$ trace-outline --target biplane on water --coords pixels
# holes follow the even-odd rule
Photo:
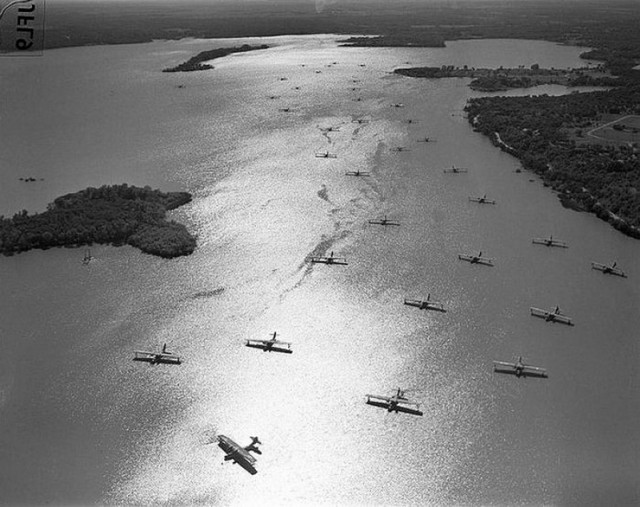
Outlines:
[[[493,260],[482,256],[481,250],[478,255],[459,254],[458,257],[461,260],[469,262],[472,264],[480,264],[489,266],[493,266]]]
[[[82,263],[86,265],[90,263],[94,258],[91,254],[91,253],[90,249],[85,249],[84,256],[82,262]]]
[[[496,204],[495,200],[488,199],[486,194],[482,195],[484,196],[478,197],[469,197],[469,201],[474,202],[476,202],[482,204]]]
[[[447,312],[442,303],[435,301],[431,300],[429,293],[426,299],[418,300],[405,298],[403,304],[416,307],[422,310],[432,310],[442,312]]]
[[[354,171],[349,171],[344,174],[348,176],[361,177],[366,177],[370,176],[370,172],[360,171],[361,170],[358,170]]]
[[[160,352],[142,351],[138,350],[134,351],[134,361],[141,361],[150,363],[150,365],[163,364],[181,364],[181,358],[167,350],[167,345],[165,342]]]
[[[396,220],[388,219],[386,215],[381,219],[374,219],[367,221],[371,224],[386,226],[400,226],[400,222]]]
[[[530,307],[530,311],[531,315],[536,317],[541,318],[548,322],[554,322],[561,323],[566,325],[573,326],[574,325],[571,318],[561,313],[559,306],[556,306],[554,310],[548,311],[534,307]]]
[[[514,375],[519,378],[522,377],[549,378],[544,368],[524,364],[521,355],[515,363],[496,361],[493,362],[494,366],[494,372]]]
[[[456,167],[454,164],[451,168],[442,170],[445,173],[457,174],[460,173],[468,173],[468,168],[464,168]]]
[[[419,416],[423,416],[423,412],[419,410],[419,403],[409,400],[405,395],[405,391],[398,388],[396,393],[390,397],[370,394],[366,395],[366,404],[379,407],[384,408],[389,412],[401,412]]]
[[[217,435],[218,445],[226,454],[224,458],[225,462],[231,460],[233,464],[238,464],[252,475],[257,473],[255,466],[257,459],[249,453],[263,454],[257,446],[262,444],[258,437],[251,437],[251,444],[244,447],[241,446],[225,435]]]
[[[553,247],[568,248],[568,244],[563,241],[555,239],[550,235],[549,238],[533,238],[532,241],[533,244],[538,244],[543,245],[549,247]]]
[[[626,278],[627,276],[625,272],[621,269],[617,267],[617,262],[613,262],[611,265],[607,265],[596,262],[591,262],[592,268],[600,271],[604,274],[609,274],[618,276]]]
[[[328,151],[324,152],[316,152],[315,155],[316,158],[333,158],[331,159],[337,158],[337,155]]]
[[[390,151],[395,152],[401,152],[410,151],[410,149],[406,147],[402,146],[397,146],[399,147],[394,147],[390,148]]]
[[[271,339],[247,339],[245,346],[253,348],[257,348],[262,350],[265,352],[269,352],[292,353],[291,347],[291,343],[282,341],[276,339],[277,333],[278,332],[274,332]]]
[[[347,265],[346,258],[340,257],[334,257],[334,252],[332,251],[329,256],[317,256],[311,257],[311,263],[315,263],[334,264]]]

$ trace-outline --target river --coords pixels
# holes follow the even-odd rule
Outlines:
[[[39,58],[1,60],[2,112],[0,119],[0,214],[43,210],[55,197],[90,186],[123,182],[194,193],[194,202],[170,214],[198,235],[198,250],[189,257],[166,261],[123,247],[93,246],[94,262],[83,267],[81,249],[53,249],[0,258],[0,337],[0,503],[93,503],[411,505],[505,504],[624,505],[639,501],[640,415],[638,360],[640,245],[593,216],[566,210],[534,175],[514,172],[520,164],[471,129],[461,110],[472,92],[466,79],[420,80],[390,74],[398,65],[435,65],[576,67],[583,49],[544,42],[500,40],[450,42],[446,48],[342,48],[330,35],[250,39],[273,47],[216,60],[212,71],[168,74],[159,72],[201,51],[248,40],[192,40],[54,50]],[[221,449],[207,443],[219,432],[245,444],[255,434],[263,443],[256,476],[223,462]],[[406,387],[424,412],[423,418],[389,413],[364,404],[364,394],[385,394]],[[549,371],[548,381],[494,375],[492,360],[512,360],[519,355]],[[166,344],[185,359],[181,367],[131,362],[133,350]],[[266,354],[243,346],[245,338],[266,338],[274,331],[293,346],[292,355]],[[557,304],[575,320],[573,328],[529,317],[529,306],[551,308]],[[445,304],[448,313],[425,312],[403,305],[403,297],[420,299],[430,293]],[[629,279],[610,278],[590,269],[590,261],[615,261],[627,271]],[[333,252],[348,259],[348,266],[309,265],[307,257]],[[456,255],[480,251],[496,260],[493,268],[459,262]],[[531,238],[551,234],[570,243],[567,250],[532,245]],[[385,214],[401,221],[401,227],[378,228],[367,221]],[[475,205],[467,197],[487,193],[496,206]],[[370,178],[348,178],[344,172],[358,169],[371,172]],[[469,168],[467,174],[443,174],[452,164]],[[337,159],[317,159],[314,151],[335,151]],[[547,87],[537,92],[567,93],[563,87]],[[324,134],[319,127],[339,126],[341,130]],[[416,143],[426,135],[438,142]]]

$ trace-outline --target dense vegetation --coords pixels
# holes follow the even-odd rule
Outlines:
[[[221,48],[202,52],[191,58],[187,61],[180,64],[174,67],[164,69],[163,72],[187,72],[213,69],[214,67],[208,64],[201,63],[226,56],[233,53],[244,52],[261,49],[266,49],[270,46],[265,45],[255,46],[245,44],[239,47]]]
[[[0,253],[10,255],[36,248],[46,249],[50,247],[90,245],[94,243],[120,245],[129,244],[147,253],[167,258],[191,254],[197,245],[195,239],[182,224],[165,220],[166,212],[191,201],[191,194],[184,192],[164,193],[147,187],[141,188],[124,184],[94,188],[88,188],[79,192],[65,195],[54,200],[43,213],[31,215],[25,210],[9,218],[0,217]]]
[[[619,144],[606,145],[577,142],[570,132],[591,126],[597,123],[601,115],[609,113],[640,115],[640,85],[632,87],[624,87],[606,92],[580,93],[563,96],[491,97],[470,99],[466,107],[469,120],[476,130],[490,137],[496,145],[519,158],[524,168],[539,174],[545,183],[558,191],[562,203],[574,209],[592,211],[626,234],[640,238],[640,150],[637,145]]]
[[[522,67],[516,68],[501,68],[496,69],[450,66],[401,68],[395,69],[394,73],[411,77],[426,78],[473,78],[469,85],[472,89],[480,91],[503,91],[512,88],[526,88],[546,84],[558,84],[568,86],[621,86],[626,82],[617,77],[613,77],[602,68],[556,69],[544,69],[535,64],[528,68]]]

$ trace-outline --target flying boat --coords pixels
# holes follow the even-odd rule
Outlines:
[[[340,130],[340,127],[338,126],[329,126],[331,127],[326,127],[320,128],[321,131],[326,133],[331,132],[335,132]]]
[[[334,252],[332,251],[329,256],[317,256],[311,257],[311,263],[337,264],[342,265],[347,265],[346,258],[340,257],[334,257]]]
[[[256,462],[256,458],[249,453],[253,452],[257,454],[263,454],[257,446],[262,444],[258,437],[251,437],[251,444],[243,447],[238,444],[230,438],[224,435],[218,435],[217,438],[219,447],[224,451],[225,455],[224,460],[227,461],[232,460],[232,464],[238,464],[252,475],[256,475],[257,471],[255,467]]]
[[[280,98],[280,96],[278,95],[271,95],[268,97],[270,100],[274,100]]]
[[[405,391],[398,388],[395,394],[391,396],[372,395],[370,394],[366,395],[366,404],[379,407],[384,408],[389,412],[401,412],[419,416],[423,416],[423,412],[419,410],[419,403],[409,400],[405,395]]]
[[[278,332],[274,332],[271,339],[260,340],[258,339],[250,339],[246,340],[245,346],[255,348],[261,349],[265,352],[269,352],[292,353],[291,347],[291,343],[289,342],[280,341],[276,339],[277,333]]]
[[[325,152],[316,152],[315,155],[316,158],[337,158],[337,155],[333,153],[327,151]]]
[[[514,375],[519,378],[522,377],[549,378],[544,368],[524,364],[521,355],[515,363],[499,361],[494,361],[494,372],[499,373]]]
[[[561,313],[561,311],[557,305],[554,310],[548,311],[533,307],[530,308],[530,312],[532,316],[538,317],[543,319],[548,322],[555,322],[565,324],[570,326],[574,325],[571,318]]]
[[[422,142],[427,143],[432,142],[436,142],[436,139],[428,137],[424,137],[417,140],[417,142]]]
[[[607,265],[596,262],[591,262],[592,268],[600,271],[604,274],[609,274],[618,276],[626,278],[627,276],[625,272],[621,269],[617,267],[617,262],[613,262],[611,265]]]
[[[496,201],[494,200],[487,199],[487,195],[485,194],[481,197],[469,197],[469,201],[474,202],[476,202],[482,204],[496,204]]]
[[[458,257],[461,260],[469,262],[472,264],[480,264],[489,266],[493,266],[493,260],[482,256],[481,250],[478,255],[473,255],[459,254]]]
[[[358,170],[354,171],[349,171],[345,173],[345,175],[350,176],[360,177],[363,176],[367,177],[371,175],[369,174],[371,173]]]
[[[162,364],[181,364],[181,360],[179,356],[167,351],[167,344],[165,343],[160,352],[142,351],[136,349],[133,360],[147,362],[151,365]]]
[[[443,172],[446,173],[456,174],[463,173],[467,173],[469,169],[457,167],[455,165],[448,169],[444,169]]]
[[[91,253],[90,249],[85,249],[84,256],[82,262],[85,265],[90,263],[94,258],[91,254]]]
[[[568,248],[568,244],[566,242],[555,239],[550,235],[549,238],[533,238],[532,241],[533,244],[538,244],[543,245],[549,247],[553,247]]]
[[[419,123],[419,120],[415,119],[407,119],[403,121],[405,122],[403,123],[412,124]]]
[[[426,299],[419,300],[415,300],[405,298],[403,304],[416,307],[422,310],[432,310],[442,312],[447,312],[442,303],[435,301],[431,300],[429,293]]]
[[[293,109],[288,107],[284,107],[279,109],[280,112],[287,112],[285,113],[293,112]]]
[[[400,108],[404,107],[404,104],[400,103],[393,103],[389,106],[396,108]]]
[[[372,224],[386,226],[400,226],[400,222],[395,220],[389,219],[388,220],[386,215],[381,219],[377,219],[369,220],[369,223]]]
[[[369,121],[368,119],[360,118],[358,119],[356,119],[352,120],[352,123],[365,124],[369,123]]]
[[[395,152],[399,152],[410,151],[410,149],[406,147],[402,146],[397,146],[399,147],[394,147],[390,148],[390,151]]]

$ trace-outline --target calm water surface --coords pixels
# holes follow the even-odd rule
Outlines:
[[[594,217],[569,211],[533,175],[514,173],[519,164],[470,128],[461,110],[472,93],[464,80],[413,80],[388,73],[401,65],[582,66],[579,48],[529,41],[456,41],[441,49],[338,48],[334,36],[260,38],[274,48],[219,59],[212,71],[176,75],[158,72],[203,50],[246,41],[187,41],[49,51],[42,59],[1,61],[0,214],[42,210],[54,197],[90,186],[120,182],[193,192],[195,201],[171,214],[199,235],[199,248],[192,256],[165,262],[130,248],[93,247],[95,262],[83,267],[81,249],[58,249],[0,258],[0,337],[0,501],[4,503],[409,504],[630,504],[639,502],[640,416],[637,331],[640,326],[639,246]],[[207,443],[218,432],[244,443],[254,434],[264,442],[256,477],[223,462],[221,450]],[[363,404],[365,393],[387,393],[399,386],[409,388],[426,413],[422,419],[388,413]],[[520,356],[549,370],[548,381],[496,377],[491,362]],[[181,367],[149,367],[131,361],[132,350],[164,344],[186,359]],[[267,337],[274,331],[293,344],[294,354],[284,357],[243,347],[243,339]],[[551,307],[557,304],[576,321],[573,329],[530,318],[528,306]],[[432,315],[403,305],[403,297],[420,298],[432,293],[449,311]],[[630,278],[615,279],[590,270],[590,261],[618,261]],[[306,257],[331,252],[347,257],[349,266],[308,265]],[[458,262],[457,254],[481,251],[496,261],[493,269]],[[571,244],[567,251],[533,246],[531,238],[551,234]],[[386,231],[366,222],[385,213],[403,224]],[[476,206],[467,197],[487,193],[498,205]],[[371,178],[347,178],[344,172],[357,169],[371,171]],[[453,164],[470,168],[468,174],[443,174]],[[315,159],[314,151],[337,152],[338,159]],[[563,87],[545,87],[536,93],[567,93]],[[45,179],[29,184],[17,181],[22,175]],[[416,143],[424,135],[438,139],[436,143]],[[341,126],[325,136],[320,127]],[[398,145],[412,151],[391,152]]]

